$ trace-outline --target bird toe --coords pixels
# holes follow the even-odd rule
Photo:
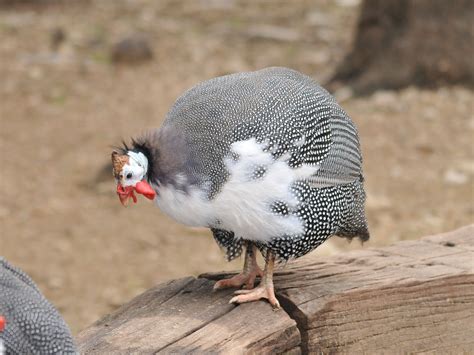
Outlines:
[[[235,296],[231,299],[229,303],[239,303],[237,304],[255,301],[262,299],[267,299],[272,306],[274,310],[280,309],[280,305],[274,294],[273,288],[268,288],[260,286],[250,290],[238,290],[234,292]]]

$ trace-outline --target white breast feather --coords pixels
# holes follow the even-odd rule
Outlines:
[[[257,241],[267,241],[276,236],[300,234],[304,231],[303,221],[295,216],[283,216],[273,213],[270,208],[271,204],[278,200],[287,203],[290,208],[294,208],[299,202],[290,190],[290,186],[296,181],[308,178],[316,172],[319,167],[304,165],[296,169],[289,167],[285,159],[274,160],[271,154],[264,151],[265,144],[259,144],[253,138],[248,140],[236,142],[231,145],[231,150],[240,157],[237,161],[226,158],[225,163],[230,175],[228,179],[214,199],[209,201],[206,197],[206,192],[197,188],[187,193],[179,191],[170,186],[163,186],[158,188],[157,205],[166,213],[181,223],[194,226],[214,227],[234,232],[236,237]],[[266,170],[265,174],[260,179],[252,179],[253,173],[258,166],[264,166]],[[217,220],[220,224],[216,225]]]

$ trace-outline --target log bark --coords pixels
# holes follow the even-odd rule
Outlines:
[[[275,274],[275,284],[278,298],[284,309],[274,312],[268,303],[262,301],[236,306],[228,303],[233,291],[211,292],[214,281],[230,275],[224,273],[208,274],[175,280],[156,286],[78,334],[77,341],[81,354],[116,353],[273,353],[408,353],[417,352],[466,353],[474,350],[472,331],[474,327],[474,224],[450,233],[427,237],[414,241],[401,242],[386,248],[371,248],[319,259],[307,257],[289,264]]]

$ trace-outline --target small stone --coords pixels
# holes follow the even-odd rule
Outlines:
[[[244,34],[252,38],[261,39],[273,40],[277,41],[290,42],[295,42],[301,40],[300,33],[292,28],[279,26],[269,25],[254,25],[256,26],[251,26],[246,29]]]
[[[134,34],[119,41],[111,47],[111,59],[113,63],[130,64],[134,64],[147,61],[153,59],[153,52],[150,45],[149,41],[142,35],[138,34]]]
[[[426,155],[430,155],[434,153],[434,148],[431,146],[427,144],[420,144],[415,147],[417,151],[421,153],[422,154]]]
[[[50,42],[51,48],[53,51],[57,51],[64,42],[65,41],[67,37],[65,31],[60,27],[56,27],[58,28],[53,29],[50,35]]]
[[[450,169],[445,172],[444,177],[444,181],[449,184],[454,185],[460,185],[465,184],[468,180],[468,176],[464,173],[457,170],[451,169]]]

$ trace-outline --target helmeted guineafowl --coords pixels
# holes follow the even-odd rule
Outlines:
[[[330,94],[312,79],[296,71],[284,68],[268,68],[259,71],[233,74],[212,79],[199,84],[183,94],[172,107],[160,129],[153,130],[133,140],[131,145],[111,154],[119,198],[124,205],[131,197],[136,201],[135,192],[154,200],[165,213],[185,225],[210,227],[217,243],[226,250],[228,260],[238,257],[246,247],[244,271],[231,279],[218,281],[214,288],[245,286],[248,290],[240,290],[231,301],[240,303],[266,297],[275,308],[279,306],[274,294],[272,276],[275,260],[287,260],[305,255],[333,235],[349,238],[358,237],[365,242],[369,237],[364,209],[365,195],[363,184],[362,160],[357,130],[353,122]],[[265,255],[266,264],[261,285],[252,290],[256,275],[263,275],[255,259],[257,248]]]

